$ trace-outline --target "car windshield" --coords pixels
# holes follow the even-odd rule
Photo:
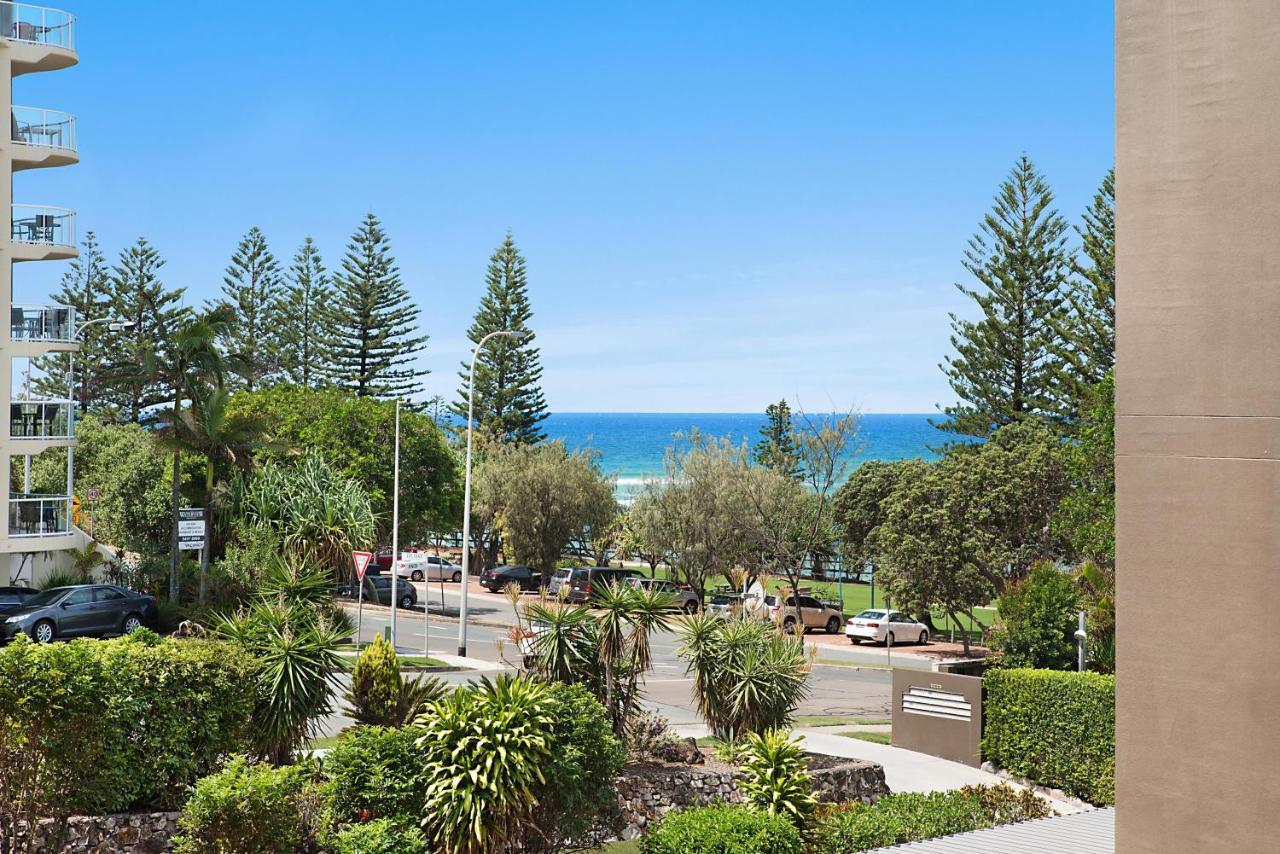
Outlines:
[[[24,605],[34,607],[40,607],[52,604],[56,602],[63,596],[75,588],[67,587],[58,587],[43,591],[35,596],[25,600]]]
[[[856,615],[857,618],[868,619],[879,618],[884,617],[886,612],[881,610],[864,610]]]

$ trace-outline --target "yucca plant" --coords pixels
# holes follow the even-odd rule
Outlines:
[[[811,779],[808,773],[808,758],[798,740],[793,739],[790,732],[784,729],[769,729],[762,734],[748,733],[744,740],[740,768],[743,776],[739,783],[746,802],[755,808],[773,815],[785,816],[799,827],[803,827],[818,804],[811,791]]]
[[[595,613],[595,632],[598,662],[602,669],[605,682],[603,702],[609,714],[616,735],[625,737],[626,725],[636,710],[639,698],[638,683],[653,663],[649,638],[652,631],[670,631],[670,619],[679,612],[674,597],[653,589],[612,584],[605,584],[594,589],[591,606]]]
[[[731,742],[751,732],[760,732],[788,725],[794,712],[809,690],[807,680],[812,666],[803,646],[782,635],[770,623],[742,618],[725,619],[710,615],[696,615],[687,619],[679,633],[680,644],[676,652],[687,661],[687,672],[694,676],[693,698],[700,713],[715,737]]]
[[[524,612],[531,630],[536,629],[530,641],[533,654],[533,672],[544,678],[567,683],[592,683],[596,674],[596,642],[594,617],[586,606],[538,603],[529,605]]]
[[[425,791],[422,826],[436,849],[447,854],[476,854],[509,851],[519,846],[537,800],[535,790],[545,782],[541,768],[548,761],[555,746],[550,739],[555,725],[552,695],[547,684],[505,674],[492,681],[486,678],[473,688],[450,693],[414,722],[424,730],[416,745],[423,751],[424,776],[432,780]]]

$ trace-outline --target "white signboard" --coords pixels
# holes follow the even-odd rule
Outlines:
[[[205,516],[206,510],[202,508],[180,508],[178,519],[178,542],[180,550],[200,550],[205,548],[204,534],[205,530]]]

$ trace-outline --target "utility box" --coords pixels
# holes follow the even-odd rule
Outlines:
[[[894,669],[892,673],[892,745],[977,767],[981,764],[980,742],[982,731],[982,678],[945,673]]]

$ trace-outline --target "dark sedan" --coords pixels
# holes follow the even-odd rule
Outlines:
[[[29,598],[18,608],[6,614],[0,628],[0,641],[8,641],[21,632],[43,644],[55,639],[85,636],[96,637],[129,633],[144,626],[155,626],[157,619],[157,605],[154,597],[136,593],[124,587],[106,584],[92,584],[51,588]]]
[[[392,601],[391,579],[390,575],[367,575],[363,581],[364,593],[364,601],[375,604],[390,605]],[[402,575],[396,584],[397,605],[401,608],[409,608],[417,604],[418,599],[415,587]],[[339,595],[353,599],[358,599],[359,589],[355,584],[342,585],[338,590]]]
[[[23,605],[25,601],[38,594],[39,591],[24,587],[0,587],[0,615],[11,613]]]
[[[511,566],[501,565],[483,571],[479,579],[479,584],[491,592],[498,592],[504,590],[508,585],[515,584],[523,591],[537,591],[544,583],[542,574],[526,566]]]

